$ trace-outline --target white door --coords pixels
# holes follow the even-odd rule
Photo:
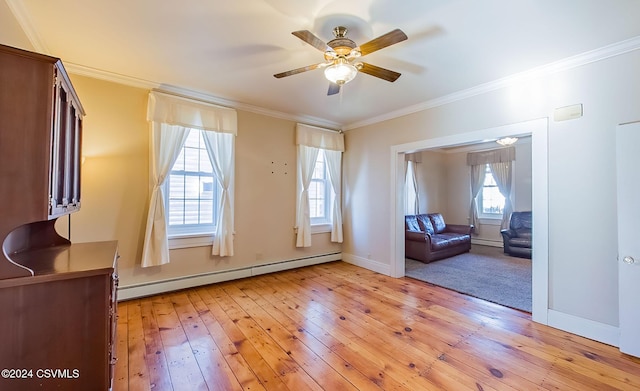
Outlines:
[[[618,126],[616,133],[617,193],[619,291],[619,310],[620,350],[625,353],[640,357],[640,122]]]

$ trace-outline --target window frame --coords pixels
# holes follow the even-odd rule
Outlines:
[[[326,160],[326,156],[323,149],[319,149],[314,168],[314,175],[311,180],[309,187],[310,191],[314,182],[324,184],[324,194],[322,199],[324,202],[324,217],[310,217],[310,220],[312,233],[327,232],[331,232],[332,218],[332,213],[331,213],[335,195],[333,192],[333,188],[330,177]],[[321,161],[323,165],[322,178],[319,178],[315,176],[317,166]],[[312,199],[310,195],[309,196],[310,215],[312,212]]]
[[[488,213],[484,212],[484,189],[488,187],[498,188],[497,184],[494,186],[486,186],[487,178],[491,178],[495,184],[495,180],[489,164],[485,164],[485,177],[482,188],[480,190],[476,198],[478,211],[478,217],[482,219],[491,220],[502,220],[504,213],[504,209],[506,200],[503,201],[502,208],[502,212],[498,213]]]
[[[214,172],[181,170],[174,170],[177,160],[169,172],[165,181],[162,186],[167,223],[167,236],[170,249],[202,246],[211,245],[216,231],[217,214],[218,202],[221,195],[221,188],[218,180]],[[198,178],[203,177],[210,177],[213,179],[212,210],[212,223],[194,224],[187,224],[177,227],[170,224],[170,216],[171,210],[170,206],[171,200],[170,184],[172,175],[189,176]],[[204,146],[204,141],[202,133],[206,130],[190,128],[189,132],[195,131],[200,133],[199,138],[198,150],[206,152],[206,156],[210,159],[208,152]],[[184,156],[184,152],[185,148],[194,148],[189,146],[183,145],[179,156]],[[199,152],[199,164],[202,160],[202,156]]]

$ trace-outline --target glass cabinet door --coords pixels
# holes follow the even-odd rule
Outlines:
[[[54,89],[53,128],[51,150],[50,191],[50,218],[70,213],[80,208],[80,181],[81,147],[82,116],[70,92],[70,88],[63,78],[56,78]]]

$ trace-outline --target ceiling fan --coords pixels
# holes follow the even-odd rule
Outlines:
[[[339,26],[333,29],[334,39],[325,43],[308,30],[293,31],[292,34],[312,46],[324,53],[325,62],[311,65],[276,74],[273,76],[280,78],[324,67],[324,73],[330,84],[327,95],[337,94],[340,90],[341,86],[354,79],[358,72],[365,73],[393,83],[402,74],[387,69],[356,60],[360,57],[400,42],[409,38],[400,29],[396,29],[359,46],[352,40],[346,37],[347,27]]]

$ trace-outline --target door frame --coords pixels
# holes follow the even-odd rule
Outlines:
[[[532,274],[532,321],[548,325],[549,295],[549,248],[548,165],[548,117],[523,122],[447,136],[391,146],[390,161],[390,221],[391,232],[390,243],[391,276],[398,278],[405,276],[404,219],[404,154],[424,150],[461,145],[496,139],[507,136],[531,134],[532,144],[532,196],[533,230],[535,237],[533,241]]]
[[[617,125],[615,134],[616,140],[616,169],[617,237],[618,301],[619,322],[618,327],[619,336],[618,345],[620,352],[640,358],[640,337],[637,331],[640,320],[636,312],[630,309],[636,307],[637,299],[635,292],[627,291],[632,288],[630,280],[640,276],[638,270],[640,259],[633,265],[624,264],[623,257],[629,255],[635,255],[637,259],[640,248],[636,245],[637,228],[629,229],[623,225],[635,221],[637,211],[631,212],[627,209],[635,189],[635,183],[630,184],[627,169],[635,166],[626,164],[622,159],[633,153],[628,149],[630,145],[634,145],[629,133],[636,137],[640,134],[640,120]]]

